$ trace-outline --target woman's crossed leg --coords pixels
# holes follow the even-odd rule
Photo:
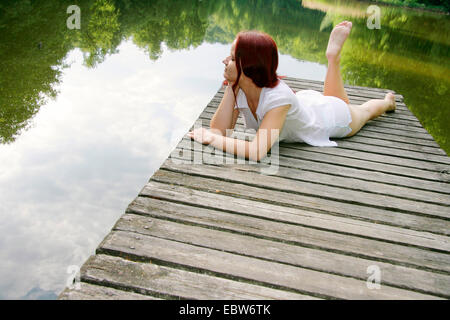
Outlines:
[[[326,54],[328,61],[328,67],[324,85],[324,96],[335,96],[346,102],[349,106],[350,112],[352,117],[352,121],[349,125],[352,131],[347,137],[352,136],[358,132],[368,121],[377,117],[388,111],[394,111],[396,106],[395,103],[395,96],[391,93],[387,93],[384,99],[373,99],[368,101],[361,105],[353,105],[349,104],[349,99],[345,90],[342,78],[340,72],[340,56],[341,50],[345,41],[351,32],[352,24],[350,21],[343,21],[334,27],[331,33],[327,48]]]

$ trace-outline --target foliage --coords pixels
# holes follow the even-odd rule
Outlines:
[[[106,55],[116,53],[116,49],[123,39],[122,35],[120,33],[119,14],[121,13],[115,7],[114,3],[109,0],[96,0],[92,5],[89,10],[83,10],[83,19],[88,20],[87,27],[82,28],[78,35],[80,40],[76,43],[83,52],[84,52],[85,64],[90,67],[95,66],[95,65],[104,61]],[[86,11],[88,13],[86,18],[85,15]]]
[[[204,41],[212,43],[231,43],[240,30],[257,29],[269,33],[276,40],[280,52],[301,60],[306,60],[326,64],[325,51],[332,26],[344,19],[350,19],[355,26],[342,54],[342,72],[346,83],[363,86],[390,88],[404,95],[407,104],[446,151],[450,150],[450,129],[444,120],[449,118],[448,100],[450,67],[448,60],[450,44],[450,22],[447,16],[433,14],[422,11],[403,10],[393,7],[383,8],[380,30],[368,29],[366,25],[365,6],[342,0],[305,0],[304,4],[299,0],[277,0],[273,1],[257,0],[155,0],[147,1],[115,0],[75,1],[13,0],[0,2],[0,32],[2,36],[0,47],[0,143],[12,142],[29,125],[30,121],[47,99],[56,96],[65,57],[70,50],[78,47],[83,52],[85,65],[93,68],[104,60],[108,55],[116,53],[121,42],[125,39],[132,39],[135,44],[146,51],[151,59],[156,60],[161,56],[164,46],[171,50],[186,49],[200,45]],[[82,9],[81,30],[69,30],[66,25],[66,8],[74,3]]]

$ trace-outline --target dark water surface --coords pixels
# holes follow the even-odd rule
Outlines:
[[[279,74],[323,81],[326,69],[325,49],[332,26],[345,19],[352,20],[354,27],[342,54],[342,72],[346,84],[393,89],[403,95],[408,106],[446,152],[450,152],[449,106],[450,68],[449,57],[450,35],[450,16],[381,6],[380,29],[368,29],[367,3],[317,0],[305,1],[235,1],[215,0],[151,1],[99,0],[95,1],[1,1],[0,8],[0,232],[0,298],[52,299],[63,289],[69,276],[68,266],[80,266],[94,250],[147,180],[164,160],[212,97],[221,83],[223,70],[222,59],[227,55],[236,32],[247,29],[258,29],[273,35],[281,53]],[[67,29],[67,7],[74,4],[81,8],[81,30]]]

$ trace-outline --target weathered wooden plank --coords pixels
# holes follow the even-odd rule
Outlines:
[[[450,165],[450,158],[445,155],[434,154],[416,151],[417,150],[400,150],[395,148],[383,146],[369,145],[365,143],[360,143],[354,140],[340,139],[339,142],[339,147],[348,149],[353,150],[364,151],[384,155],[388,155],[395,156],[399,158],[412,159],[416,159],[422,161],[431,162],[446,165]]]
[[[368,139],[356,135],[352,137],[343,139],[330,139],[337,141],[340,148],[344,148],[352,150],[363,151],[384,155],[390,155],[406,159],[415,159],[428,162],[434,162],[439,164],[450,165],[450,159],[443,150],[435,148],[430,148],[432,152],[428,152],[428,150],[423,151],[424,147],[413,145],[407,145],[400,143],[391,142],[384,140],[369,139],[370,144],[366,143]],[[245,127],[242,123],[237,123],[234,129],[237,132],[244,132]],[[209,128],[209,120],[202,125]],[[210,119],[202,117],[202,119]],[[360,143],[355,139],[359,139]]]
[[[159,218],[192,222],[223,230],[229,230],[265,238],[276,239],[282,242],[287,241],[299,243],[306,246],[318,246],[323,243],[327,251],[342,252],[350,255],[365,256],[381,259],[389,259],[389,254],[374,256],[365,252],[370,248],[370,252],[376,252],[382,245],[378,241],[424,248],[432,248],[437,246],[441,250],[439,243],[446,242],[435,235],[425,232],[421,232],[352,219],[334,216],[300,209],[288,208],[266,204],[258,205],[254,201],[243,199],[236,199],[235,206],[229,205],[214,206],[214,201],[228,199],[225,195],[218,196],[196,190],[189,195],[181,194],[185,189],[181,187],[170,187],[152,183],[143,192],[143,196],[139,196],[129,205],[127,212],[151,215]],[[326,238],[330,233],[316,232],[310,229],[327,231],[337,233],[330,236],[338,240],[347,241],[339,238],[343,235],[350,235],[376,241],[368,241],[352,243],[355,239],[350,240],[350,246],[346,249],[344,244],[327,243]],[[388,246],[389,252],[392,248],[394,255],[390,258],[395,260],[398,255],[397,246]],[[199,204],[194,201],[202,196],[207,200],[204,204]]]
[[[410,119],[403,119],[398,117],[394,117],[392,116],[388,113],[389,114],[384,114],[378,117],[371,120],[372,122],[396,124],[403,125],[408,127],[419,128],[423,128],[423,127],[419,121],[417,121]]]
[[[383,114],[378,118],[377,118],[373,120],[378,120],[377,119],[381,121],[386,119],[390,121],[391,122],[395,122],[399,120],[405,122],[406,124],[406,122],[417,125],[418,126],[422,126],[421,122],[414,116],[412,112],[404,112],[400,109],[399,109],[395,111],[397,112],[391,113],[387,113]]]
[[[146,295],[120,290],[114,289],[106,286],[100,285],[94,285],[89,283],[83,282],[79,282],[80,289],[66,289],[62,292],[58,298],[60,300],[160,300],[158,298]]]
[[[442,197],[450,194],[450,186],[445,183],[430,181],[426,181],[415,178],[411,178],[369,170],[365,168],[356,168],[343,166],[338,163],[325,163],[316,161],[285,157],[279,154],[279,167],[294,170],[296,175],[301,175],[307,171],[307,174],[318,173],[323,173],[327,175],[329,180],[325,180],[326,184],[335,183],[333,180],[335,176],[342,177],[346,177],[354,179],[359,179],[358,184],[370,182],[378,182],[382,184],[383,194],[398,195],[392,192],[396,186],[406,187],[405,191],[407,198],[417,193],[418,197],[413,200],[419,200],[430,201],[430,197]],[[179,148],[174,149],[170,156],[172,158],[190,160],[194,157],[194,154],[201,153],[201,158],[204,164],[210,164],[225,163],[224,157],[234,159],[233,155],[226,153],[211,154],[194,150],[188,140],[183,140],[178,144]],[[246,166],[245,169],[250,171],[259,170],[257,166]],[[444,197],[444,203],[448,203],[448,197]],[[444,195],[436,195],[435,192],[437,192]],[[367,189],[367,184],[362,186]],[[425,190],[425,194],[420,192]],[[303,172],[295,172],[301,170]]]
[[[433,147],[440,150],[440,146],[434,140],[430,140],[411,137],[407,136],[392,134],[391,133],[375,131],[370,128],[364,128],[360,130],[356,136],[361,136],[365,137],[381,139],[382,140],[402,142],[403,143],[413,145],[420,145],[429,147]],[[442,149],[441,155],[445,153]]]
[[[441,205],[450,206],[450,195],[426,190],[412,189],[408,187],[400,186],[396,176],[387,177],[383,183],[379,183],[371,180],[371,171],[360,172],[352,168],[347,169],[347,174],[343,177],[341,171],[345,172],[345,168],[341,168],[337,166],[323,164],[319,164],[312,162],[286,158],[283,162],[283,166],[279,166],[275,176],[289,179],[317,184],[327,185],[342,188],[368,192],[372,194],[387,195],[415,201],[421,201]],[[217,158],[213,155],[190,149],[191,152],[185,154],[185,149],[177,149],[171,155],[172,159],[192,160],[201,158],[204,164],[217,164]],[[251,172],[260,173],[260,168],[254,166],[240,165],[236,163],[235,168],[239,170]],[[183,157],[177,154],[177,150],[183,152]],[[231,155],[225,154],[227,158],[234,159]],[[420,181],[411,181],[412,185]],[[450,193],[450,186],[445,190]],[[221,162],[225,164],[223,156]]]
[[[359,157],[361,153],[334,152],[330,152],[329,148],[314,148],[298,144],[279,144],[279,153],[284,156],[301,159],[307,159],[323,163],[338,164],[344,167],[350,167],[370,170],[378,172],[406,177],[421,179],[425,181],[438,182],[442,187],[442,189],[447,190],[448,186],[449,177],[441,172],[446,169],[440,166],[441,170],[434,172],[412,167],[404,167],[398,164],[372,161],[370,157]]]
[[[422,127],[415,127],[407,125],[397,123],[393,123],[384,121],[368,121],[365,126],[370,127],[375,126],[373,127],[385,128],[402,130],[409,134],[411,132],[417,133],[428,134],[429,135],[428,131]]]
[[[430,142],[435,142],[431,135],[427,134],[420,133],[414,132],[407,132],[407,133],[402,130],[387,128],[383,128],[371,126],[366,126],[361,129],[361,131],[372,132],[383,134],[398,135],[396,136],[405,137],[411,137],[415,139],[418,139]]]
[[[402,244],[421,250],[407,249],[421,257],[426,250],[439,250],[443,252],[432,256],[442,263],[450,259],[448,254],[450,238],[444,236],[410,230],[405,230],[398,227],[382,225],[378,226],[372,222],[356,221],[347,217],[337,217],[327,214],[314,212],[300,208],[290,208],[275,204],[263,203],[248,199],[238,199],[232,204],[216,204],[217,201],[231,201],[231,196],[222,192],[206,192],[202,190],[189,189],[183,186],[169,186],[151,181],[141,192],[140,196],[151,197],[168,201],[175,201],[194,206],[231,212],[235,214],[246,215],[264,219],[269,219],[280,222],[295,224],[302,229],[305,235],[297,239],[302,239],[308,235],[313,238],[309,245],[322,243],[326,249],[352,253],[364,256],[364,249],[372,248],[374,252],[386,245],[385,254],[373,257],[388,259],[389,255],[394,261],[403,258],[399,254]],[[438,265],[428,267],[446,271],[450,267]],[[204,196],[203,203],[195,203]],[[350,249],[346,251],[344,243],[355,251]],[[334,244],[333,241],[339,241],[341,244]],[[411,261],[403,259],[404,264]],[[385,243],[386,242],[392,243],[392,246]]]
[[[351,150],[341,149],[337,152],[329,149],[337,149],[335,148],[312,147],[305,144],[295,143],[287,143],[281,142],[279,145],[279,151],[280,161],[287,157],[295,159],[304,159],[313,160],[322,163],[338,164],[344,167],[350,167],[374,171],[384,173],[413,178],[418,178],[426,181],[437,182],[441,184],[443,189],[447,190],[450,177],[447,173],[447,166],[443,165],[438,165],[439,171],[432,171],[406,166],[401,166],[401,159],[395,163],[390,163],[373,161],[373,158],[369,157],[362,152],[358,153]],[[221,150],[208,146],[201,146],[188,137],[184,136],[177,147],[180,148],[202,150],[208,153],[224,154]],[[243,136],[238,136],[239,132],[236,132],[236,138],[243,139]],[[189,144],[197,144],[197,147],[189,146]],[[390,157],[386,160],[392,160],[396,157]]]
[[[379,132],[367,130],[360,130],[358,134],[350,138],[361,137],[370,138],[378,140],[383,143],[386,141],[398,142],[402,143],[406,145],[411,145],[424,146],[430,149],[434,148],[441,154],[446,154],[435,141],[419,139],[411,137],[401,136],[388,134],[384,132]]]
[[[274,175],[268,176],[248,171],[235,170],[229,165],[218,170],[216,166],[204,165],[200,166],[186,165],[178,165],[167,160],[161,167],[180,172],[200,175],[205,177],[220,178],[225,180],[238,182],[275,190],[279,190],[281,185],[284,192],[320,197],[320,198],[370,206],[394,211],[434,217],[440,217],[446,219],[450,219],[450,206],[440,205],[393,197],[388,194],[375,194],[368,192],[353,190],[311,182],[286,179]],[[437,194],[437,197],[443,197],[447,198],[449,196]],[[270,189],[266,192],[270,195]]]
[[[84,267],[82,278],[93,283],[123,287],[127,289],[169,299],[211,299],[215,300],[226,299],[255,299],[259,300],[276,299],[292,299],[296,300],[315,299],[314,297],[265,287],[231,280],[169,267],[151,263],[130,261],[117,257],[102,255],[97,255],[88,260]],[[135,238],[141,239],[140,235],[136,233]]]
[[[162,170],[158,170],[151,178],[151,182],[155,181],[207,191],[211,190],[214,192],[217,190],[222,193],[232,197],[255,201],[263,206],[270,204],[282,207],[291,207],[296,209],[312,211],[334,215],[342,217],[360,219],[371,222],[403,227],[419,231],[428,231],[443,234],[448,231],[448,223],[444,220],[408,214],[395,214],[391,211],[362,205],[345,203],[338,201],[334,201],[317,197],[291,193],[275,190],[269,190],[239,183],[213,179]],[[189,195],[195,191],[189,190]],[[231,201],[229,197],[227,201]]]
[[[263,259],[312,269],[319,271],[351,277],[362,280],[367,280],[367,268],[372,265],[377,265],[383,275],[383,283],[389,285],[444,297],[450,297],[450,276],[428,272],[391,264],[328,252],[321,250],[302,247],[277,241],[273,241],[235,233],[231,234],[223,230],[219,231],[197,225],[183,224],[186,220],[168,221],[154,216],[149,220],[147,216],[129,214],[124,216],[114,225],[114,230],[129,231],[204,247]],[[198,280],[204,286],[209,287],[210,285]]]
[[[403,110],[399,106],[395,113],[386,113],[373,120],[378,120],[382,121],[385,120],[389,120],[390,122],[394,122],[401,121],[407,123],[414,124],[418,126],[422,126],[423,127],[420,121],[414,116],[412,112],[403,112]]]
[[[285,289],[295,291],[301,294],[313,295],[322,298],[359,299],[440,299],[432,295],[428,295],[384,285],[382,290],[370,290],[365,281],[335,275],[292,266],[229,253],[140,234],[141,240],[136,240],[136,233],[113,231],[106,237],[97,250],[97,254],[103,253],[112,255],[125,256],[142,261],[151,261],[163,265],[174,267],[179,267],[198,272],[207,272],[220,277],[237,279],[260,285],[267,285],[279,289]]]
[[[445,152],[438,147],[434,146],[426,146],[418,144],[413,144],[403,141],[404,142],[399,142],[395,140],[380,139],[374,136],[369,136],[366,134],[357,134],[353,136],[345,139],[345,141],[352,142],[363,143],[367,145],[379,146],[386,147],[393,149],[405,151],[411,151],[425,153],[432,155],[447,156]],[[342,142],[342,139],[338,140]]]
[[[351,149],[337,148],[330,148],[306,146],[301,146],[302,150],[310,150],[314,149],[315,152],[327,155],[337,155],[348,158],[360,160],[365,160],[382,164],[389,164],[398,166],[397,173],[401,174],[405,169],[408,173],[412,169],[418,169],[428,171],[423,173],[424,178],[431,180],[433,176],[435,176],[439,179],[436,181],[446,181],[439,173],[449,171],[449,166],[446,164],[421,160],[415,160],[408,158],[401,158],[394,156],[384,155]],[[282,146],[280,145],[280,153],[285,153],[285,145],[287,149],[288,143]],[[299,148],[301,144],[297,144],[289,144],[289,148]],[[407,177],[412,175],[405,173]],[[432,173],[438,173],[436,175]]]
[[[358,134],[356,136],[344,139],[331,139],[338,142],[339,149],[346,149],[358,151],[365,151],[366,157],[370,160],[370,155],[380,153],[381,156],[386,155],[399,155],[395,157],[396,161],[390,161],[393,163],[408,166],[423,168],[429,170],[438,169],[438,171],[446,170],[450,159],[448,158],[443,150],[437,149],[438,151],[434,153],[424,153],[421,146],[411,145],[403,145],[401,149],[389,146],[390,142],[386,142],[386,140],[375,140],[377,144],[372,143],[372,139],[370,144],[365,143],[364,138],[360,138]],[[325,150],[332,151],[337,148],[313,147],[303,143],[290,143],[282,141],[279,146],[284,146],[294,148],[300,147],[301,149],[312,148],[319,150]],[[237,124],[234,129],[234,132],[239,133],[244,133],[249,137],[254,137],[253,130],[246,130],[243,125]],[[436,167],[429,161],[437,163],[438,167]],[[209,127],[207,123],[203,123],[203,127]],[[420,166],[416,161],[422,161]],[[379,161],[380,158],[374,158]],[[194,126],[189,129],[194,129]],[[408,159],[413,161],[407,161]],[[337,153],[340,154],[339,150]]]

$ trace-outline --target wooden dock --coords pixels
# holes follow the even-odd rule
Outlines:
[[[82,267],[79,288],[65,289],[58,299],[450,299],[450,159],[421,125],[397,93],[397,111],[372,120],[354,137],[338,140],[337,148],[313,147],[303,144],[280,143],[277,152],[272,151],[270,163],[240,163],[233,157],[183,137],[171,155],[155,173],[97,249]],[[373,98],[383,98],[386,90],[351,86],[346,86],[351,103],[358,104]],[[295,90],[312,89],[322,91],[323,82],[286,78],[285,82]],[[207,126],[224,93],[221,88],[198,118]],[[251,137],[251,132],[245,131],[240,117],[233,135],[237,137]],[[274,175],[263,172],[275,163],[278,167]],[[201,159],[203,164],[192,164],[193,159]]]

